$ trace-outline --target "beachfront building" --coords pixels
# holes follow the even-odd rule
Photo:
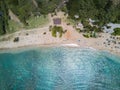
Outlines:
[[[56,25],[61,25],[61,18],[54,18],[53,20],[53,24]]]

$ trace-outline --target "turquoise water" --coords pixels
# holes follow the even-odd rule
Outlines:
[[[48,47],[44,48],[39,48],[27,50],[25,50],[18,52],[0,53],[0,90],[120,90],[120,57],[118,57],[107,52],[102,51],[98,51],[90,49],[69,48],[61,47]]]

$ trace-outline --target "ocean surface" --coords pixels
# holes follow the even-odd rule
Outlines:
[[[19,50],[0,53],[0,90],[120,90],[120,57],[117,56],[110,53],[106,51],[100,51],[92,49],[69,48],[67,47],[41,47],[39,48],[30,49],[24,50]]]

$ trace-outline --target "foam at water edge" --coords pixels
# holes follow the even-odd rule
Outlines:
[[[65,46],[74,47],[79,47],[79,45],[77,44],[72,43],[70,44],[61,44],[61,46]]]

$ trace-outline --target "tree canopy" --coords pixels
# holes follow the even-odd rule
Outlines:
[[[75,19],[74,15],[80,15],[78,16],[82,19],[90,18],[99,20],[105,23],[112,22],[119,22],[120,24],[120,1],[116,1],[117,3],[116,5],[114,0],[69,0],[69,2],[67,4],[68,13],[71,18]]]
[[[30,17],[36,15],[36,13],[40,15],[46,15],[55,11],[55,9],[59,7],[64,1],[65,0],[0,0],[0,33],[6,33],[9,28],[8,22],[10,18],[9,17],[9,9],[17,16],[24,25],[28,25],[27,21],[29,18]],[[99,25],[100,24],[103,23],[104,24],[110,22],[115,22],[120,23],[120,0],[69,0],[67,3],[66,8],[65,8],[67,11],[69,16],[73,19],[75,19],[75,17],[73,16],[78,15],[79,17],[79,19],[84,20],[90,18],[100,21]],[[34,4],[36,3],[37,5]]]

